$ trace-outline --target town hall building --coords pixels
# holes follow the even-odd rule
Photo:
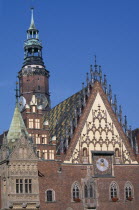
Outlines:
[[[113,97],[111,86],[107,84],[107,77],[102,73],[101,66],[97,65],[96,58],[93,66],[90,66],[90,70],[86,77],[86,84],[83,84],[81,90],[52,108],[50,102],[49,79],[50,74],[43,61],[42,54],[42,44],[39,39],[39,32],[35,25],[32,8],[31,23],[27,33],[27,38],[24,44],[24,61],[21,69],[18,73],[19,82],[16,85],[16,104],[13,116],[9,130],[0,136],[0,209],[3,210],[15,209],[19,210],[23,209],[32,210],[85,210],[89,209],[102,210],[139,210],[139,162],[138,153],[139,133],[138,129],[134,131],[128,128],[126,117],[122,117],[122,110],[120,105],[118,108],[116,96]]]

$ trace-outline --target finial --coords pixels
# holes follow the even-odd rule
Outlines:
[[[107,79],[105,74],[104,76],[104,80],[103,85],[105,94],[107,94]]]
[[[102,83],[102,70],[100,65],[99,67],[99,73],[100,83]]]
[[[119,109],[119,120],[122,125],[122,108],[120,104]]]
[[[97,72],[97,66],[96,59],[96,55],[94,55],[94,62],[95,72]]]
[[[110,84],[109,86],[109,91],[108,95],[109,95],[110,104],[112,104],[112,89]]]
[[[18,82],[16,82],[16,90],[15,88],[16,96],[15,94],[16,99],[16,103],[18,103],[18,96],[19,98],[18,91],[19,91],[18,86]]]
[[[125,114],[124,119],[124,124],[125,132],[127,135],[127,116]]]
[[[96,67],[96,55],[94,55],[94,61]]]
[[[89,76],[87,71],[86,76],[86,81],[88,87],[89,84]]]
[[[34,8],[32,6],[31,11],[31,23],[29,29],[36,29],[34,21]]]

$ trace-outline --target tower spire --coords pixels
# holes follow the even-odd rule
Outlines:
[[[41,66],[45,67],[44,64],[42,56],[42,45],[39,39],[39,30],[35,27],[34,18],[34,8],[31,8],[31,21],[29,29],[27,31],[27,40],[25,41],[24,48],[24,59],[23,68],[26,65],[43,65]]]
[[[34,21],[34,8],[32,6],[31,11],[31,21],[30,25],[29,30],[34,29],[36,29]]]

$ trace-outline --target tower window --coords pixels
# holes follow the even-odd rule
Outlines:
[[[46,160],[47,158],[47,150],[43,150],[42,158]]]
[[[37,154],[38,158],[41,158],[41,154],[40,150],[37,150]]]
[[[29,128],[32,128],[30,129],[34,128],[34,121],[33,123],[34,120],[33,119],[29,119]]]
[[[40,90],[41,89],[39,85],[38,86],[38,90]]]
[[[36,129],[40,129],[40,119],[35,119],[35,127]]]
[[[47,144],[47,135],[42,135],[42,144]]]
[[[38,134],[36,134],[36,144],[40,144],[40,135]]]
[[[49,150],[49,159],[52,160],[54,159],[54,150]]]

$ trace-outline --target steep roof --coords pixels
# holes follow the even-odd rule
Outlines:
[[[80,105],[80,101],[83,100],[82,97],[82,91],[79,91],[56,106],[50,110],[49,114],[47,114],[44,119],[49,121],[49,124],[51,137],[56,135],[58,140],[64,140],[66,137],[66,132],[70,132],[71,122],[72,124],[76,113],[75,114],[76,110],[79,110]]]
[[[14,113],[10,127],[9,131],[8,132],[7,137],[8,143],[12,141],[13,140],[19,139],[20,136],[23,131],[24,131],[27,136],[28,134],[28,133],[25,125],[23,120],[19,109],[18,105],[17,103],[15,109]]]

